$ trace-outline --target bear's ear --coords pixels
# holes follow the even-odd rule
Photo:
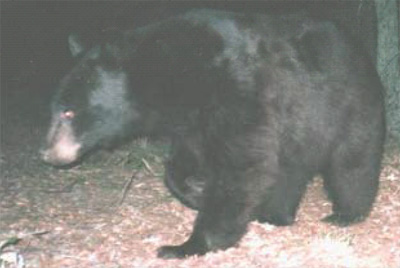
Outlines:
[[[107,28],[101,31],[101,38],[100,42],[103,43],[112,43],[123,38],[124,34],[122,30],[118,29],[119,28],[109,27],[111,28]]]
[[[110,28],[102,31],[98,41],[99,46],[100,50],[100,56],[103,64],[115,67],[121,63],[129,57],[127,50],[129,53],[129,49],[127,49],[127,44],[125,38],[124,32],[118,29],[114,28]]]
[[[108,54],[110,53],[113,54],[115,53],[116,44],[122,40],[123,36],[123,32],[117,29],[113,28],[109,28],[104,30],[98,31],[93,31],[89,33],[81,34],[73,33],[69,35],[68,40],[69,49],[72,56],[75,58],[79,57],[83,55],[91,49],[95,47],[100,46],[105,53]],[[93,57],[98,56],[99,49],[96,49]]]
[[[78,34],[70,34],[68,38],[69,49],[71,53],[71,54],[74,58],[80,56],[78,55],[82,55],[87,49],[86,45],[85,45]]]
[[[100,41],[103,45],[104,52],[108,55],[117,58],[120,56],[120,53],[123,48],[123,44],[124,44],[123,40],[124,36],[122,31],[118,29],[114,28],[110,28],[103,31],[102,32],[102,36]]]

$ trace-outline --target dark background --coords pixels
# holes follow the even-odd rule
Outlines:
[[[71,67],[74,63],[68,51],[67,40],[69,33],[78,32],[91,39],[103,30],[112,27],[129,29],[150,23],[182,12],[191,8],[215,8],[246,12],[256,12],[273,14],[304,10],[313,16],[335,20],[359,45],[360,49],[365,49],[375,63],[376,51],[376,14],[373,1],[265,1],[227,2],[223,1],[211,2],[170,1],[159,2],[77,1],[1,1],[1,144],[2,174],[14,166],[20,172],[21,162],[28,162],[36,158],[36,153],[45,134],[49,118],[48,109],[51,95],[59,80]],[[24,152],[27,157],[21,158]],[[22,169],[27,165],[22,165]]]
[[[2,2],[1,15],[1,88],[2,96],[19,93],[24,100],[26,94],[44,97],[55,87],[60,76],[70,68],[73,63],[70,57],[67,45],[67,36],[73,32],[79,32],[90,38],[102,30],[110,27],[133,28],[177,14],[191,8],[218,8],[238,11],[268,13],[281,13],[305,9],[314,16],[335,20],[360,43],[364,46],[375,62],[376,48],[376,18],[373,1],[296,1],[286,1],[208,2],[166,2],[136,2],[122,2],[108,1],[104,2],[88,1],[17,1]]]

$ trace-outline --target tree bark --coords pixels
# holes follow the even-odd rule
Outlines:
[[[400,63],[399,42],[399,4],[398,0],[375,0],[378,20],[378,40],[377,63],[377,69],[386,91],[386,104],[387,124],[390,137],[394,138],[400,146],[400,76],[399,67]]]

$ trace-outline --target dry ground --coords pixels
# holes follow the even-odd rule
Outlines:
[[[290,227],[275,227],[267,224],[251,223],[246,234],[237,246],[226,251],[210,253],[202,257],[194,257],[184,260],[160,260],[155,257],[156,248],[165,244],[178,244],[184,241],[190,233],[196,213],[182,205],[169,194],[162,182],[162,156],[166,149],[161,145],[152,145],[142,140],[112,152],[99,152],[77,167],[67,170],[58,170],[41,164],[36,153],[44,132],[43,124],[30,118],[28,109],[25,113],[12,113],[2,116],[0,210],[0,240],[2,267],[52,267],[229,267],[316,267],[375,267],[400,268],[400,158],[396,154],[385,158],[381,179],[381,189],[373,212],[366,222],[347,228],[337,228],[318,221],[330,212],[330,204],[324,196],[320,180],[316,180],[309,188],[298,214],[296,224]],[[123,199],[124,188],[127,194]]]

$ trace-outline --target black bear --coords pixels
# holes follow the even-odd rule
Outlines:
[[[162,258],[179,258],[230,247],[237,243],[246,230],[247,223],[254,219],[280,225],[288,225],[292,223],[308,182],[317,174],[323,177],[324,185],[333,204],[333,213],[324,220],[340,225],[347,225],[364,219],[369,213],[377,193],[385,130],[382,86],[372,64],[366,55],[355,46],[330,22],[313,20],[302,14],[271,16],[256,14],[243,14],[212,10],[193,10],[182,15],[130,31],[105,33],[105,37],[91,48],[84,48],[75,36],[70,37],[71,51],[81,60],[61,82],[52,102],[52,122],[42,154],[44,161],[54,165],[71,165],[88,152],[106,143],[140,135],[162,134],[171,140],[171,153],[166,165],[166,184],[183,203],[199,210],[192,235],[183,245],[161,247],[158,253]]]

